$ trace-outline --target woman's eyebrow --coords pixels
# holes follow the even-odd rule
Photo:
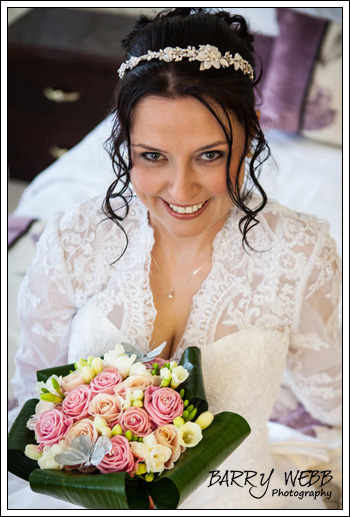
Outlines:
[[[131,147],[141,147],[145,149],[155,151],[161,153],[165,153],[166,151],[161,150],[154,147],[150,145],[139,143],[141,144],[131,144]]]
[[[208,149],[212,149],[218,146],[224,145],[228,145],[226,141],[217,141],[215,142],[214,142],[199,148],[195,151],[203,151]],[[139,144],[131,144],[131,147],[141,147],[148,150],[152,149],[152,150],[157,152],[164,153],[166,152],[150,145],[149,145],[141,143]]]
[[[209,149],[212,149],[218,146],[224,145],[228,145],[227,141],[216,141],[216,142],[209,144],[198,149],[196,150],[199,151],[205,150]]]

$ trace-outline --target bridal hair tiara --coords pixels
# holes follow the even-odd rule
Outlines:
[[[253,81],[254,77],[253,69],[249,62],[243,59],[241,55],[237,53],[233,56],[230,52],[226,52],[223,56],[217,47],[208,44],[206,45],[200,45],[198,49],[189,45],[186,49],[167,47],[158,51],[153,51],[149,50],[146,54],[137,57],[133,56],[120,66],[118,73],[120,78],[124,77],[126,71],[134,68],[142,61],[149,61],[155,59],[166,62],[177,61],[182,61],[183,58],[187,58],[191,61],[200,61],[200,71],[208,70],[212,67],[218,69],[233,66],[236,71],[240,70]]]

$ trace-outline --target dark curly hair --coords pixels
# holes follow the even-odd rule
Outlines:
[[[154,59],[140,62],[134,69],[128,70],[117,86],[115,105],[112,111],[114,118],[112,133],[106,144],[106,148],[111,158],[116,178],[109,188],[103,203],[104,213],[123,229],[121,224],[128,213],[128,204],[133,195],[130,189],[130,173],[132,166],[130,147],[130,128],[132,112],[140,100],[147,96],[160,96],[168,98],[191,96],[201,102],[219,122],[225,134],[229,147],[226,169],[226,180],[228,192],[232,201],[243,213],[238,225],[242,234],[242,245],[251,248],[247,239],[247,232],[259,222],[257,216],[267,202],[267,197],[258,180],[260,165],[270,156],[270,150],[260,126],[256,111],[256,87],[261,77],[254,77],[253,81],[246,75],[232,67],[216,69],[212,67],[204,72],[200,71],[198,62],[191,62],[187,59],[177,62],[166,62]],[[223,55],[228,51],[233,55],[237,52],[255,68],[254,49],[253,45],[254,39],[244,18],[224,11],[216,11],[200,8],[176,8],[158,13],[153,19],[142,15],[137,21],[132,32],[122,42],[122,46],[126,51],[126,58],[144,55],[150,50],[157,51],[166,47],[178,47],[183,48],[208,44],[216,46]],[[230,112],[235,114],[245,133],[244,144],[237,173],[245,161],[246,174],[243,188],[240,189],[238,173],[232,185],[230,170],[231,151],[234,138],[229,116]],[[261,196],[261,201],[255,208],[248,205],[253,190],[257,190]],[[124,210],[116,212],[112,207],[111,200],[117,197],[122,198]],[[215,110],[215,105],[220,107],[225,115],[226,121],[221,120]],[[245,159],[250,148],[254,152],[250,160]],[[131,158],[125,159],[125,150]]]

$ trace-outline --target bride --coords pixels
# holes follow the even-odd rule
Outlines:
[[[208,403],[213,414],[225,410],[240,413],[248,422],[253,432],[221,467],[215,479],[211,478],[181,505],[181,509],[324,508],[321,497],[301,499],[292,494],[286,495],[285,473],[311,468],[315,462],[311,451],[308,464],[297,462],[297,454],[285,444],[298,437],[317,453],[317,443],[289,433],[285,427],[268,423],[284,374],[293,392],[313,417],[328,425],[341,425],[341,355],[337,335],[340,263],[326,224],[310,216],[294,212],[267,198],[258,181],[260,167],[270,152],[259,123],[254,90],[256,83],[253,39],[243,18],[223,12],[212,14],[186,8],[177,8],[152,20],[142,17],[132,33],[123,42],[127,61],[120,67],[113,131],[108,143],[116,177],[104,200],[94,198],[66,214],[51,219],[39,243],[37,255],[22,285],[19,298],[22,343],[16,359],[16,396],[20,405],[33,394],[36,370],[76,361],[81,357],[102,355],[119,342],[129,342],[143,353],[167,341],[161,356],[178,360],[186,347],[196,344],[201,350]],[[12,488],[26,492],[26,508],[70,508],[74,506],[40,495],[40,506],[29,494],[28,486]],[[285,455],[273,455],[270,445],[284,437]],[[242,476],[233,483],[213,483],[228,472]],[[247,472],[256,473],[255,479],[270,479],[267,485],[247,479]],[[13,491],[10,502],[19,497]]]

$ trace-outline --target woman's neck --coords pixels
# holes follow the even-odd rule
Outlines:
[[[161,260],[174,261],[193,261],[193,259],[199,260],[211,256],[213,249],[213,242],[217,234],[224,225],[225,219],[218,224],[195,236],[181,236],[172,234],[160,224],[154,223],[151,220],[150,223],[153,228],[155,242],[152,253]]]

